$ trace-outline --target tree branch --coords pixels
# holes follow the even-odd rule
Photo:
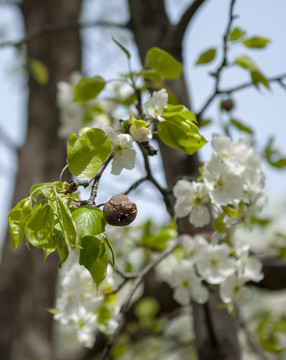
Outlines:
[[[175,250],[179,246],[178,242],[176,242],[164,251],[156,258],[147,265],[139,274],[132,286],[121,308],[121,319],[119,324],[117,328],[112,337],[108,340],[99,360],[103,360],[107,359],[112,348],[115,343],[117,338],[124,327],[126,322],[126,318],[130,303],[132,299],[134,294],[143,281],[147,274],[158,265],[161,261]]]
[[[253,84],[252,82],[248,82],[228,89],[226,89],[218,90],[216,94],[230,94],[253,86]],[[286,86],[283,82],[283,81],[281,80],[286,79],[286,74],[283,74],[278,76],[269,78],[267,79],[268,83],[278,82],[281,86],[282,88],[286,90]]]
[[[224,67],[228,65],[227,52],[228,48],[227,47],[227,41],[229,36],[232,23],[235,17],[233,14],[234,9],[234,5],[236,0],[231,0],[231,4],[230,5],[228,23],[223,38],[223,55],[222,60],[220,65],[215,73],[215,82],[214,89],[213,93],[202,107],[201,111],[198,112],[197,116],[197,120],[199,121],[203,113],[217,95],[219,90],[219,86],[221,78],[221,73]]]
[[[89,21],[87,22],[82,22],[63,24],[45,24],[42,28],[34,30],[29,33],[24,37],[22,39],[15,42],[7,41],[0,43],[0,48],[3,47],[13,46],[17,47],[26,44],[30,42],[46,35],[57,33],[74,31],[78,31],[84,29],[92,27],[111,27],[129,29],[129,23],[124,24],[118,23],[113,23],[105,21]]]
[[[194,0],[181,17],[180,21],[177,24],[174,29],[174,38],[176,38],[176,42],[180,44],[181,44],[187,27],[201,5],[207,1],[205,0]]]

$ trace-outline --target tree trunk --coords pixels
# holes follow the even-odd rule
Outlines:
[[[137,44],[140,57],[143,62],[148,49],[154,46],[157,46],[171,53],[177,60],[182,61],[182,46],[183,32],[186,28],[186,19],[191,20],[193,16],[204,0],[194,0],[190,5],[182,19],[182,21],[178,27],[174,25],[170,24],[165,9],[163,0],[154,1],[152,0],[129,0],[129,5],[131,16],[130,24]],[[197,351],[200,360],[240,360],[240,351],[237,336],[236,321],[227,311],[221,308],[221,301],[218,295],[218,291],[215,286],[211,292],[209,301],[206,305],[193,304]],[[184,176],[197,175],[198,171],[199,163],[197,155],[190,156],[170,148],[159,142],[164,169],[168,185],[172,186],[178,177]],[[169,89],[174,93],[181,103],[191,108],[185,79],[182,75],[177,81],[167,83]],[[181,231],[192,234],[194,230],[184,221],[180,221],[179,226]]]
[[[23,243],[15,253],[11,252],[11,240],[7,238],[3,250],[3,255],[0,271],[0,349],[1,359],[10,360],[20,360],[53,359],[53,352],[51,340],[52,316],[46,311],[54,305],[55,286],[58,258],[54,253],[44,262],[42,252],[35,248],[27,249]],[[21,199],[29,195],[29,190],[32,184],[57,179],[61,170],[65,164],[65,150],[64,143],[58,139],[57,134],[59,123],[58,110],[56,106],[56,83],[61,80],[67,80],[70,73],[76,69],[80,69],[81,61],[81,50],[78,32],[67,32],[47,35],[27,43],[27,51],[28,59],[37,59],[46,65],[49,71],[49,83],[44,86],[39,85],[33,78],[29,77],[28,124],[27,139],[19,154],[19,168],[14,197],[14,205]],[[27,34],[50,24],[73,23],[77,22],[81,7],[81,0],[42,1],[34,0],[24,0],[21,5],[22,12]]]

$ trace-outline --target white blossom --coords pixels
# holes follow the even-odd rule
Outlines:
[[[261,261],[253,257],[249,256],[249,250],[250,246],[247,244],[236,243],[235,246],[236,255],[238,259],[237,260],[237,270],[239,277],[243,278],[246,281],[252,280],[253,281],[258,282],[262,280],[264,276],[262,272],[262,265]]]
[[[243,186],[245,181],[243,177],[231,171],[231,168],[229,167],[219,159],[213,155],[207,163],[204,174],[204,181],[208,189],[213,202],[218,206],[223,205],[227,205],[232,203],[237,202],[242,198],[243,190]]]
[[[133,142],[132,136],[128,134],[117,134],[111,127],[107,127],[103,129],[107,134],[107,135],[113,146],[113,155],[112,168],[111,173],[115,175],[119,175],[124,168],[129,170],[133,169],[135,165],[136,151],[132,148]]]
[[[205,303],[208,299],[208,292],[207,287],[203,286],[196,273],[192,262],[182,259],[178,266],[170,275],[166,280],[171,287],[174,288],[174,292],[173,296],[176,301],[182,305],[188,305],[192,299],[199,303]]]
[[[246,280],[242,278],[237,276],[236,274],[232,274],[221,283],[220,288],[220,296],[224,303],[236,302],[237,303],[242,304],[246,304],[251,298],[251,293],[249,289],[244,285]]]
[[[141,142],[146,142],[151,140],[152,138],[152,132],[149,128],[149,124],[146,122],[142,120],[140,120],[134,119],[133,123],[130,127],[130,132],[136,141]]]
[[[206,205],[209,200],[207,187],[203,183],[199,183],[194,181],[190,181],[182,179],[177,182],[173,189],[174,196],[176,197],[175,212],[178,217],[182,217],[186,216],[190,214],[189,221],[194,225],[198,227],[202,227],[210,222],[210,213]]]
[[[147,97],[143,105],[145,113],[145,114],[150,116],[153,118],[155,118],[161,122],[166,120],[162,117],[163,112],[168,100],[168,95],[165,89],[162,89],[158,91],[154,91],[152,95],[150,93]]]
[[[228,276],[235,272],[236,268],[236,263],[234,258],[230,257],[230,252],[229,247],[225,244],[220,244],[218,245],[211,245],[207,247],[205,252],[200,255],[196,262],[196,264],[199,272],[202,277],[211,284],[218,284],[225,280]]]
[[[208,243],[203,236],[197,234],[193,237],[189,236],[190,235],[183,234],[178,238],[183,249],[184,249],[189,260],[193,261],[193,263],[197,263],[196,262],[199,257],[200,256],[204,256],[206,250],[209,245]]]

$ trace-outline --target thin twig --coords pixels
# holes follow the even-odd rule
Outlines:
[[[107,160],[102,164],[96,175],[94,179],[94,182],[92,188],[91,195],[87,203],[87,205],[94,205],[96,196],[97,196],[97,192],[100,179],[104,171],[109,163],[113,157],[113,154],[111,154]]]
[[[77,31],[88,28],[93,27],[108,27],[125,28],[129,28],[129,24],[112,23],[104,21],[89,21],[87,22],[82,22],[63,24],[53,24],[45,25],[41,28],[30,32],[24,37],[22,39],[15,42],[11,41],[8,41],[0,43],[0,47],[14,46],[18,47],[24,44],[26,44],[41,37],[45,35],[56,33],[64,32]]]
[[[233,14],[234,9],[234,5],[236,0],[232,0],[231,3],[229,13],[228,23],[223,38],[223,55],[222,60],[216,72],[215,73],[215,81],[214,90],[211,96],[207,99],[206,103],[202,106],[202,109],[198,112],[196,116],[198,121],[199,121],[203,113],[218,94],[221,77],[221,73],[224,67],[228,66],[228,58],[227,60],[228,50],[227,43],[229,36],[232,23],[235,17]]]
[[[117,338],[124,327],[126,322],[126,317],[129,307],[129,306],[134,294],[143,281],[147,274],[158,265],[161,261],[175,250],[178,246],[178,242],[176,242],[164,251],[156,258],[151,262],[139,273],[128,294],[121,308],[121,319],[119,324],[117,328],[112,337],[109,338],[99,360],[106,360]]]
[[[146,176],[138,180],[129,187],[124,193],[126,195],[127,195],[132,191],[134,190],[140,185],[144,182],[148,180],[148,177]]]
[[[103,173],[103,172],[111,160],[113,156],[113,154],[111,154],[107,160],[103,163],[95,175],[88,179],[78,180],[73,180],[70,184],[68,188],[66,190],[66,194],[74,192],[78,190],[78,186],[79,188],[81,186],[85,188],[88,187],[94,180],[94,182],[90,199],[86,202],[91,204],[89,205],[94,205],[94,200],[96,196],[97,192],[98,183]],[[84,202],[86,201],[80,201],[82,202],[80,203]]]
[[[248,82],[228,89],[223,89],[218,91],[217,94],[230,94],[247,88],[253,86],[253,84],[252,82]],[[278,82],[286,91],[286,87],[285,84],[281,81],[284,79],[286,79],[286,74],[282,74],[282,75],[274,77],[269,78],[267,79],[268,83]]]
[[[162,187],[161,186],[156,180],[153,176],[150,167],[148,155],[145,148],[140,144],[138,144],[141,150],[144,160],[145,169],[147,174],[146,179],[152,183],[159,191],[163,197],[168,213],[173,217],[174,215],[174,210],[171,201],[170,196],[170,192],[169,190]]]

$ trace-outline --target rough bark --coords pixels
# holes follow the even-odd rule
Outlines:
[[[204,2],[196,0],[192,2],[182,18],[178,26],[170,24],[165,9],[163,0],[159,0],[155,2],[151,0],[129,0],[129,5],[131,16],[130,26],[133,31],[141,60],[143,61],[148,49],[154,46],[157,46],[171,53],[177,60],[182,61],[182,41],[185,30],[196,12]],[[209,301],[205,306],[194,304],[196,341],[199,359],[204,360],[214,359],[215,360],[236,360],[240,359],[240,353],[235,319],[224,310],[220,308],[220,302],[217,289],[214,288]],[[168,185],[173,185],[176,179],[181,176],[197,175],[199,163],[197,156],[189,156],[160,144],[160,147],[164,169]],[[169,88],[177,97],[181,103],[191,108],[185,79],[182,75],[177,81],[167,83]],[[182,223],[178,226],[186,228],[186,224]],[[194,229],[188,228],[190,233]]]
[[[52,359],[53,355],[51,344],[52,317],[46,310],[54,305],[55,284],[58,259],[56,255],[52,255],[43,263],[43,253],[35,248],[28,250],[23,243],[15,254],[11,250],[11,241],[7,238],[3,250],[3,256],[0,271],[0,349],[1,359],[10,360],[30,360],[47,358]],[[30,186],[34,183],[57,179],[60,171],[65,163],[65,150],[63,142],[58,139],[57,130],[59,123],[58,111],[56,105],[56,83],[60,80],[67,80],[70,73],[75,70],[80,68],[81,60],[81,52],[78,32],[72,32],[49,35],[31,42],[27,46],[28,58],[40,60],[47,66],[50,76],[48,84],[44,86],[37,84],[33,78],[29,78],[28,123],[27,139],[19,154],[19,167],[14,198],[14,204],[29,194]],[[73,23],[77,21],[81,6],[81,0],[72,1],[66,0],[59,1],[53,0],[46,1],[30,0],[24,0],[21,5],[26,31],[29,32],[48,24],[68,22]]]

